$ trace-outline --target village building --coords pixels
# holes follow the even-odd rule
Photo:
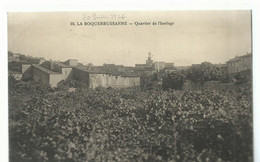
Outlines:
[[[251,53],[247,53],[246,55],[241,56],[237,56],[234,58],[228,61],[227,62],[227,71],[229,74],[233,74],[235,73],[247,71],[252,69],[252,55]]]
[[[109,87],[114,88],[120,88],[127,87],[140,86],[140,76],[136,75],[128,70],[132,68],[126,68],[127,72],[126,73],[123,65],[114,65],[104,64],[104,66],[96,66],[88,67],[78,64],[78,61],[74,59],[71,59],[64,62],[50,61],[46,61],[41,64],[33,64],[18,62],[10,63],[9,74],[15,77],[15,79],[20,80],[24,78],[28,78],[25,80],[32,80],[37,83],[40,83],[45,85],[49,85],[52,87],[56,87],[62,80],[71,79],[76,80],[80,82],[90,89],[94,89],[98,87],[102,87],[107,88]]]
[[[122,74],[108,73],[110,72],[99,70],[101,71],[93,71],[80,67],[76,67],[74,68],[73,69],[74,79],[82,83],[91,89],[94,89],[98,87],[110,88],[108,87],[115,88],[122,88],[131,87],[140,86],[140,76],[136,75]]]
[[[32,77],[33,81],[46,85],[50,85],[52,87],[56,87],[59,82],[64,78],[61,73],[55,72],[48,69],[40,65],[34,64],[32,66]]]
[[[172,63],[161,61],[155,61],[155,63],[152,59],[152,56],[150,52],[148,54],[148,59],[146,60],[146,64],[135,64],[135,67],[141,69],[143,68],[144,69],[146,68],[155,69],[155,72],[158,72],[166,67],[174,67],[174,63]]]
[[[174,63],[169,63],[162,61],[158,62],[160,61],[156,61],[156,63],[155,61],[153,65],[154,67],[158,72],[163,69],[165,68],[169,68],[170,69],[174,68]]]
[[[78,60],[76,59],[70,59],[64,62],[66,65],[74,66],[77,66],[78,64]]]
[[[44,84],[49,85],[52,87],[56,87],[60,81],[65,80],[69,78],[73,78],[73,72],[72,74],[73,66],[69,65],[67,65],[71,63],[69,62],[61,63],[63,62],[61,62],[45,61],[44,63],[40,64],[32,64],[32,80],[36,82]],[[75,66],[75,61],[73,63]]]
[[[171,73],[177,71],[177,69],[176,68],[172,66],[173,67],[165,67],[161,70],[166,73]]]

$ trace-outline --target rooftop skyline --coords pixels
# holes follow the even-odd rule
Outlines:
[[[144,64],[148,56],[148,52],[151,52],[153,61],[173,62],[176,66],[196,64],[204,61],[208,61],[215,64],[224,63],[236,56],[240,56],[251,52],[251,11],[220,11],[149,11],[143,12],[139,11],[131,12],[89,12],[37,13],[8,13],[8,50],[19,53],[36,57],[43,57],[46,59],[65,61],[68,59],[77,59],[84,64],[91,63],[95,65],[112,64],[116,64],[128,66],[133,66],[136,64]],[[90,17],[93,19],[88,21],[107,21],[105,17],[114,14],[121,15],[122,19],[117,18],[114,22],[123,21],[135,23],[136,22],[174,22],[174,25],[160,25],[154,26],[144,25],[138,26],[134,25],[120,26],[71,26],[70,22],[81,22],[86,21],[86,17]],[[93,15],[99,16],[100,20],[94,20]]]

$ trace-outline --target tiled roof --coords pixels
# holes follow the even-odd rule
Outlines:
[[[42,66],[35,64],[33,64],[33,67],[35,67],[44,72],[50,74],[61,75],[61,73],[54,72]]]
[[[74,67],[74,68],[85,71],[92,74],[109,74],[115,76],[131,77],[137,77],[139,76],[133,73],[116,73],[110,72],[106,69],[101,66],[92,67],[89,69],[86,67],[80,66],[76,66],[78,67]]]
[[[240,60],[242,58],[238,57],[234,57],[236,58],[231,59],[228,61],[226,62],[235,62]]]
[[[97,73],[98,75],[98,73],[102,74],[106,74],[108,73],[102,70],[93,69],[92,67],[90,68],[89,68],[82,66],[76,66],[78,67],[73,67],[79,70],[81,70],[85,71],[89,73]]]
[[[252,54],[245,54],[247,55],[239,56],[234,57],[236,58],[231,59],[228,61],[227,62],[227,63],[232,62],[240,61],[243,57],[252,57]]]

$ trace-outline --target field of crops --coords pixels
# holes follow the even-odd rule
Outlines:
[[[11,162],[29,161],[33,162],[42,161],[63,161],[67,162],[96,161],[160,161],[185,162],[194,161],[203,162],[226,161],[243,162],[252,161],[252,92],[249,88],[215,91],[204,90],[194,91],[145,91],[125,89],[119,90],[77,90],[76,92],[56,91],[47,88],[39,87],[29,88],[22,85],[9,90],[9,120],[10,158]]]

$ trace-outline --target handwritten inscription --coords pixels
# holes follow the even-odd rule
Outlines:
[[[94,13],[90,14],[83,14],[82,19],[83,21],[92,20],[122,20],[126,18],[126,15],[124,14],[111,14],[107,15],[101,14]]]

